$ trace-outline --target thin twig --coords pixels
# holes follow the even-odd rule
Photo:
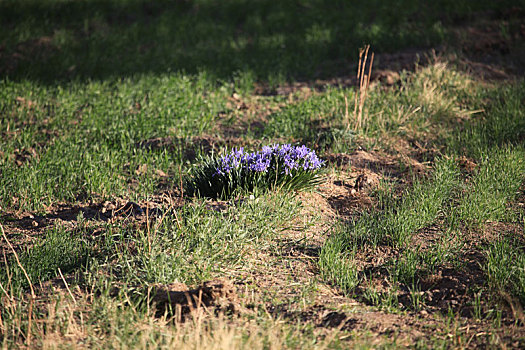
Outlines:
[[[11,285],[12,276],[10,272],[9,265],[7,261],[6,253],[4,249],[2,250],[3,254],[4,262],[6,270],[5,269],[7,276],[7,287],[6,285],[7,290],[10,290],[12,286]]]
[[[22,270],[25,276],[29,283],[32,297],[36,297],[31,280],[25,269],[22,265],[16,252],[14,248],[9,241],[6,235],[2,225],[0,223],[0,229],[2,232],[3,236],[14,255],[18,265]]]
[[[357,74],[357,82],[359,85],[360,75],[361,63],[363,51],[364,50],[360,49],[359,54],[359,58]],[[358,91],[356,90],[355,96],[354,113],[354,117],[358,116],[357,115],[358,97]]]
[[[179,163],[179,172],[180,184],[181,200],[184,200],[184,191],[183,187],[182,172],[182,167]]]
[[[374,53],[372,52],[369,68],[369,71],[367,85],[366,87],[368,91],[368,89],[370,82],[372,69],[374,58]]]
[[[148,253],[151,254],[151,242],[150,231],[149,212],[149,201],[147,201],[146,204],[146,225],[148,244]]]
[[[0,288],[2,291],[11,302],[12,298],[7,292],[4,288],[1,282],[0,283]]]
[[[29,307],[28,322],[27,336],[26,337],[28,346],[32,345],[31,344],[31,331],[32,319],[33,303],[36,296],[31,280],[25,269],[22,265],[16,252],[16,251],[9,241],[5,232],[2,225],[0,223],[0,229],[2,232],[3,236],[14,255],[18,265],[23,272],[29,284],[31,292],[30,303]]]
[[[367,98],[371,75],[373,62],[374,58],[374,53],[372,53],[371,58],[371,60],[369,66],[369,71],[366,82],[366,86],[364,89],[364,95],[362,98],[362,102],[360,106],[360,117],[359,115],[360,123],[360,128],[362,125],[361,126],[362,118],[362,110],[365,102]]]
[[[66,289],[71,297],[75,305],[77,304],[76,300],[71,291],[64,277],[60,268],[58,268],[58,271],[61,277],[61,278],[65,285]]]
[[[346,95],[344,95],[345,103],[345,111],[344,122],[347,126],[347,130],[348,129],[349,123],[349,119],[348,104],[348,100]]]
[[[367,45],[365,48],[364,55],[364,59],[362,65],[360,81],[360,87],[363,87],[364,78],[364,74],[367,60],[368,56],[369,47],[371,46]]]

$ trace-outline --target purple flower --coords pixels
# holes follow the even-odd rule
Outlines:
[[[270,166],[271,158],[266,155],[260,153],[256,153],[252,158],[251,161],[248,165],[248,169],[253,171],[260,172],[266,172],[269,166]]]
[[[305,158],[305,157],[309,156],[310,152],[311,152],[310,149],[303,145],[299,147],[296,147],[295,150],[295,156],[298,158]]]
[[[262,154],[266,156],[272,156],[279,147],[279,145],[277,144],[275,144],[271,146],[263,146],[262,149]]]
[[[298,170],[307,171],[318,169],[325,164],[317,157],[316,153],[305,146],[293,146],[289,144],[276,144],[269,146],[264,146],[260,152],[245,153],[243,148],[235,149],[225,156],[221,157],[219,166],[216,170],[216,174],[224,175],[230,172],[234,169],[239,169],[261,173],[267,172],[271,169],[276,170],[277,168],[282,169],[282,173],[289,175]]]

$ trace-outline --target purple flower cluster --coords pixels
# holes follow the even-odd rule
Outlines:
[[[229,173],[234,169],[242,169],[257,172],[267,172],[271,169],[281,169],[284,174],[289,175],[295,170],[301,170],[305,171],[318,169],[324,165],[324,161],[320,160],[314,152],[305,146],[293,146],[289,144],[276,144],[269,146],[263,146],[262,151],[250,153],[244,152],[244,148],[235,149],[231,152],[220,159],[220,164],[216,173],[222,175]]]

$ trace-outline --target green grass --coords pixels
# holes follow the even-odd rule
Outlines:
[[[331,86],[315,91],[276,95],[279,84],[354,76],[358,49],[369,42],[376,54],[376,66],[382,66],[380,54],[454,44],[456,26],[491,17],[504,34],[518,22],[507,10],[516,1],[412,1],[355,3],[323,0],[289,1],[248,0],[144,1],[3,0],[0,5],[0,224],[9,229],[8,240],[19,243],[30,237],[31,246],[17,245],[19,258],[35,287],[63,274],[78,277],[67,292],[48,295],[32,304],[28,299],[28,282],[9,249],[0,258],[0,347],[16,347],[25,342],[32,324],[33,347],[66,347],[195,348],[219,345],[225,348],[294,348],[399,347],[398,339],[377,339],[377,332],[364,329],[353,331],[317,329],[311,321],[293,323],[267,312],[278,301],[296,306],[316,299],[321,280],[302,287],[302,295],[265,298],[264,306],[231,318],[194,319],[183,325],[155,316],[144,295],[135,295],[155,284],[178,282],[194,285],[219,275],[242,279],[249,292],[253,259],[263,253],[280,260],[278,246],[290,230],[316,229],[316,225],[334,224],[318,256],[297,255],[319,269],[320,277],[350,295],[361,289],[360,300],[393,314],[426,310],[420,282],[444,268],[461,269],[462,244],[496,224],[507,227],[473,248],[481,251],[486,284],[478,287],[476,319],[488,318],[484,299],[496,304],[505,294],[525,305],[523,245],[515,233],[524,227],[523,212],[513,201],[523,196],[525,165],[525,83],[521,80],[486,86],[451,65],[437,61],[412,73],[404,71],[394,86],[374,85],[369,91],[363,128],[355,131],[345,118],[345,95],[352,113],[355,88]],[[301,197],[278,192],[223,202],[186,198],[180,206],[158,208],[162,215],[150,220],[118,219],[105,222],[80,217],[66,224],[55,223],[31,237],[18,234],[30,220],[17,220],[31,213],[45,215],[60,205],[96,207],[105,201],[128,200],[140,202],[165,195],[180,195],[179,186],[199,157],[236,146],[255,146],[277,142],[303,143],[324,155],[362,150],[397,154],[404,144],[418,143],[434,151],[417,155],[433,167],[427,175],[385,174],[386,189],[374,191],[371,207],[343,222],[328,222],[302,214]],[[389,289],[375,289],[374,276],[363,271],[363,254],[384,248],[392,253],[381,266]],[[471,336],[462,333],[451,310],[450,326],[435,338],[419,340],[418,346],[462,346]],[[426,230],[437,230],[436,239],[424,247],[413,243]],[[457,165],[464,155],[479,165],[469,172]],[[401,290],[410,292],[408,309],[399,308]],[[501,323],[502,305],[493,305],[494,324]],[[306,250],[313,242],[301,241]],[[395,177],[403,177],[402,189]]]
[[[488,279],[488,284],[494,292],[501,293],[501,298],[508,297],[508,294],[517,298],[521,305],[525,305],[525,255],[523,252],[523,244],[514,243],[502,238],[491,243],[486,247],[487,261],[485,267]]]
[[[432,269],[443,260],[446,254],[438,248],[431,254],[426,254],[411,248],[411,236],[435,222],[450,199],[451,193],[458,180],[458,171],[453,161],[449,160],[441,160],[436,164],[434,173],[431,179],[416,182],[410,190],[405,193],[397,200],[390,195],[382,200],[382,210],[374,210],[364,213],[356,220],[346,227],[333,232],[321,251],[319,264],[323,275],[329,280],[334,282],[347,292],[351,292],[359,283],[358,273],[352,262],[352,254],[366,245],[373,247],[384,244],[400,248],[404,253],[400,259],[394,262],[392,277],[403,282],[413,282],[417,273],[425,269]]]
[[[298,203],[285,194],[276,194],[271,196],[265,196],[250,200],[227,209],[223,212],[215,212],[207,208],[203,202],[167,213],[163,222],[158,224],[158,228],[149,233],[141,230],[134,233],[132,241],[138,249],[137,254],[131,254],[125,249],[119,248],[120,240],[116,240],[114,253],[122,263],[122,273],[134,284],[167,283],[179,281],[191,284],[200,282],[218,275],[223,272],[243,265],[252,251],[263,249],[277,232],[283,229],[296,212]]]
[[[86,194],[88,198],[110,198],[116,195],[129,195],[133,198],[145,198],[159,190],[161,179],[155,177],[155,168],[169,173],[172,188],[178,186],[179,166],[188,166],[183,150],[173,147],[158,149],[140,147],[141,142],[158,137],[187,139],[213,130],[213,122],[198,118],[204,108],[211,115],[226,105],[220,100],[232,92],[226,85],[209,85],[206,80],[167,76],[162,79],[195,102],[192,117],[165,113],[148,100],[159,99],[168,92],[149,88],[160,81],[146,76],[139,81],[145,85],[136,87],[130,79],[117,88],[99,83],[91,83],[85,91],[73,82],[68,90],[46,87],[23,98],[37,101],[37,107],[30,108],[15,100],[25,89],[16,82],[4,82],[8,96],[2,107],[14,115],[25,113],[33,122],[23,129],[16,119],[3,119],[3,127],[18,131],[5,142],[7,152],[36,146],[37,156],[19,166],[5,154],[2,160],[3,206],[24,209],[40,209],[57,201],[81,200],[78,195]],[[458,248],[450,245],[461,226],[477,227],[488,221],[508,221],[517,218],[507,209],[523,182],[524,154],[520,139],[521,106],[518,102],[523,86],[518,83],[508,90],[491,92],[496,95],[506,94],[508,103],[487,106],[482,116],[473,118],[451,138],[450,155],[434,161],[432,173],[426,178],[413,177],[411,186],[396,196],[384,190],[376,193],[377,206],[346,225],[336,227],[319,255],[320,276],[350,294],[369,277],[362,274],[354,260],[360,249],[388,244],[398,251],[397,258],[386,262],[389,280],[394,284],[411,290],[413,310],[420,310],[426,301],[420,297],[419,282],[448,263],[457,265]],[[35,283],[57,276],[57,271],[105,270],[108,275],[99,290],[116,281],[131,286],[178,281],[194,284],[243,265],[251,250],[270,244],[271,237],[296,215],[297,203],[280,193],[237,204],[220,213],[211,211],[201,202],[168,211],[162,222],[152,229],[108,225],[104,238],[98,241],[86,240],[85,234],[58,228],[47,233],[47,238],[32,250],[22,254],[22,262]],[[373,108],[384,108],[383,119],[390,120],[408,101],[421,102],[421,113],[412,113],[414,119],[402,121],[418,132],[431,130],[433,122],[448,122],[462,110],[457,107],[459,100],[444,96],[432,101],[420,100],[420,79],[430,82],[457,77],[454,73],[443,72],[434,77],[431,68],[418,75],[406,78],[402,92],[372,92],[370,101],[379,102]],[[329,118],[332,130],[343,129],[340,106],[344,96],[352,91],[331,89],[305,102],[289,105],[271,120],[268,137],[275,137],[284,130],[299,130],[291,139],[312,140],[313,133],[306,128],[295,128],[317,113],[329,115],[338,106],[339,110]],[[488,286],[492,290],[508,289],[521,300],[521,271],[500,258],[504,253],[520,261],[520,250],[495,242],[486,249]],[[362,296],[363,300],[389,312],[398,312],[397,288],[382,293],[369,286]],[[411,246],[412,237],[433,224],[450,224],[441,240],[424,250]],[[84,119],[51,137],[41,130],[58,130],[84,102],[65,102],[93,95]],[[396,131],[400,124],[383,124],[377,115],[360,135],[373,138],[383,135],[403,136]],[[463,152],[473,157],[480,165],[470,178],[463,181],[456,160]],[[4,276],[2,286],[9,279],[12,293],[26,285],[25,277],[13,266],[10,277]],[[53,107],[45,108],[61,111],[47,120],[47,109],[39,109],[51,95]],[[212,104],[204,102],[201,95],[218,88]],[[454,88],[464,93],[464,85],[460,83],[438,87],[442,89]],[[341,144],[325,143],[324,151],[337,151]],[[299,115],[296,123],[285,127],[280,121],[293,121],[294,115]],[[135,100],[143,101],[139,110],[132,112]],[[429,116],[435,119],[428,125],[419,124]],[[147,165],[145,173],[136,172],[143,164]],[[13,318],[14,313],[4,313],[3,318]],[[177,125],[187,125],[187,129],[173,129]],[[513,127],[499,133],[508,123]],[[503,286],[503,275],[510,276]],[[99,250],[91,252],[96,242]]]
[[[106,331],[119,337],[124,336],[131,345],[144,336],[132,326],[137,320],[158,323],[144,306],[149,304],[147,289],[154,284],[169,284],[177,281],[191,285],[240,269],[250,262],[252,255],[258,250],[268,249],[275,235],[288,227],[288,223],[296,214],[299,203],[288,195],[278,193],[233,204],[222,211],[215,211],[200,200],[180,208],[163,208],[165,212],[162,217],[152,221],[149,226],[139,228],[123,223],[105,224],[101,235],[91,236],[89,227],[71,230],[61,227],[50,229],[43,240],[32,248],[19,254],[21,262],[35,287],[52,278],[60,278],[59,270],[65,275],[72,273],[81,278],[72,284],[84,283],[94,293],[99,296],[91,311],[85,315],[92,339],[87,343],[94,342],[96,337],[103,337]],[[14,342],[27,332],[27,303],[23,299],[28,286],[28,280],[16,263],[14,257],[10,256],[0,271],[0,284],[7,293],[6,306],[0,310],[0,317],[14,333],[3,340],[7,344]],[[65,314],[53,321],[58,333],[69,324],[77,322],[71,315]],[[148,331],[149,341],[169,341],[162,334]],[[116,285],[119,289],[122,300],[118,301],[111,296]],[[33,317],[50,317],[46,310],[40,310]],[[118,307],[119,302],[130,307],[124,308]],[[61,304],[57,299],[55,307]],[[54,332],[50,329],[46,334]],[[129,305],[130,298],[134,301]]]
[[[483,155],[479,166],[479,170],[468,186],[468,191],[459,203],[458,212],[459,220],[469,224],[476,224],[481,225],[489,220],[494,222],[501,221],[505,222],[514,221],[516,213],[509,211],[509,204],[516,196],[524,181],[525,167],[525,149],[520,146],[511,148],[495,149]]]
[[[398,255],[386,266],[392,283],[400,282],[409,288],[419,283],[420,279],[446,264],[454,263],[464,237],[458,231],[463,227],[482,226],[488,222],[514,222],[521,216],[509,207],[518,194],[525,180],[525,157],[523,139],[517,137],[524,131],[521,126],[523,103],[519,98],[524,90],[522,83],[518,83],[502,92],[507,100],[488,106],[482,123],[477,118],[471,121],[453,137],[462,141],[463,149],[467,148],[471,153],[478,156],[479,165],[472,177],[462,181],[454,158],[438,161],[433,167],[432,176],[427,180],[418,180],[398,199],[391,194],[377,196],[378,207],[364,213],[344,228],[334,231],[321,252],[319,265],[325,279],[336,284],[344,291],[351,293],[362,281],[354,259],[356,252],[365,245],[377,246],[387,244],[400,248]],[[488,258],[486,265],[490,288],[501,287],[498,283],[512,286],[513,293],[521,298],[522,270],[510,266],[502,256],[506,254],[519,264],[521,253],[507,244],[495,242],[490,244],[486,251]],[[446,222],[442,229],[443,238],[426,250],[410,246],[411,237],[421,230],[436,222],[439,217]],[[364,298],[380,306],[386,299],[372,289]],[[459,239],[455,249],[447,237]],[[453,154],[458,151],[452,142],[449,151]],[[501,96],[502,91],[492,91],[492,95]]]
[[[214,114],[226,107],[223,99],[233,91],[229,85],[209,84],[205,79],[166,76],[161,78],[143,77],[137,81],[127,80],[116,86],[93,82],[81,89],[81,83],[70,83],[68,89],[45,87],[30,94],[21,83],[5,81],[3,92],[7,97],[1,107],[18,118],[22,113],[25,119],[2,119],[2,127],[16,132],[6,139],[2,162],[2,207],[41,211],[47,205],[60,201],[111,198],[120,194],[143,200],[158,191],[162,180],[154,175],[156,169],[168,172],[171,188],[178,188],[179,168],[188,166],[183,149],[172,146],[162,149],[140,147],[141,142],[158,137],[178,138],[182,146],[194,136],[214,132]],[[388,244],[398,252],[397,259],[385,262],[389,280],[412,291],[412,309],[420,310],[426,301],[420,297],[418,285],[421,279],[448,264],[457,264],[458,248],[451,244],[463,224],[474,229],[489,221],[514,221],[520,216],[509,211],[509,205],[518,193],[523,182],[525,152],[521,142],[522,84],[518,83],[503,91],[482,92],[488,96],[505,96],[507,102],[486,106],[484,113],[465,123],[444,150],[450,154],[434,161],[432,173],[426,178],[413,177],[411,187],[396,195],[380,190],[376,195],[377,206],[346,225],[338,225],[320,253],[319,264],[322,278],[335,284],[350,294],[369,277],[362,275],[355,261],[360,249]],[[297,215],[297,203],[289,197],[279,193],[229,206],[224,212],[212,212],[200,201],[172,210],[152,229],[108,225],[104,236],[95,240],[86,237],[87,231],[73,231],[58,227],[46,233],[46,238],[31,250],[20,255],[34,283],[56,277],[59,267],[62,272],[105,271],[108,275],[101,282],[100,291],[116,281],[131,286],[178,281],[194,284],[243,265],[252,250],[269,245],[273,236]],[[381,135],[404,136],[397,131],[401,124],[384,124],[382,120],[392,120],[398,111],[410,101],[420,101],[421,113],[412,113],[413,119],[401,121],[417,132],[427,132],[437,122],[451,123],[451,119],[460,112],[458,99],[444,96],[432,101],[420,100],[420,79],[441,81],[458,76],[446,71],[435,79],[431,69],[417,76],[406,77],[402,92],[371,92],[372,108],[383,109],[385,114],[375,117],[361,135],[373,139]],[[351,91],[331,89],[307,101],[289,105],[271,119],[267,131],[270,139],[287,130],[298,130],[290,139],[314,140],[315,134],[307,128],[300,129],[312,115],[326,115],[331,130],[343,130],[341,110],[344,93],[351,97]],[[521,251],[509,244],[496,242],[486,247],[488,286],[491,290],[508,290],[522,301]],[[153,85],[165,83],[194,103],[183,116],[157,107],[170,88],[153,90]],[[362,295],[362,299],[389,312],[398,312],[397,288],[382,293],[369,286]],[[412,237],[435,223],[446,225],[443,238],[425,250],[410,246]],[[468,179],[463,180],[455,159],[463,154],[473,157],[480,165]],[[10,291],[17,295],[26,284],[25,276],[11,263],[10,275],[2,278],[3,287],[10,278]],[[33,147],[38,155],[19,166],[8,154]],[[321,147],[327,152],[345,149],[340,143],[333,142]],[[465,85],[457,83],[438,87],[445,90],[451,88],[465,94]],[[71,121],[79,109],[86,109],[85,116],[73,125]],[[127,332],[127,323],[108,326],[115,332]],[[16,99],[19,95],[36,103],[36,107],[28,107]],[[7,310],[1,317],[14,320],[17,314]],[[184,103],[174,102],[173,110],[181,109]],[[425,118],[434,118],[431,124],[421,124]],[[506,257],[511,257],[519,265],[511,265]],[[145,164],[146,172],[135,172]],[[133,314],[140,319],[146,314]]]
[[[476,109],[482,108],[486,112],[475,115],[468,127],[463,130],[452,135],[447,141],[450,145],[451,151],[466,154],[477,159],[485,158],[487,152],[494,148],[509,146],[510,147],[523,147],[525,124],[525,113],[523,109],[525,93],[525,82],[519,80],[515,82],[504,86],[499,86],[495,89],[487,89],[479,90],[474,96],[470,97],[472,103]],[[481,101],[490,101],[488,104]]]
[[[411,234],[433,223],[437,218],[449,198],[454,187],[457,183],[458,171],[453,161],[444,159],[437,162],[435,166],[435,171],[429,180],[415,180],[414,185],[397,199],[392,194],[388,194],[384,197],[378,199],[382,210],[373,210],[365,213],[358,219],[351,223],[342,236],[343,246],[349,247],[353,246],[387,244],[400,247],[404,247],[409,241]]]
[[[218,112],[224,108],[224,99],[229,90],[219,90],[210,96],[205,96],[216,88],[203,78],[167,75],[162,77],[147,76],[140,79],[109,83],[92,82],[87,84],[73,83],[64,86],[29,89],[30,84],[22,84],[6,81],[0,83],[0,90],[4,95],[0,103],[0,110],[13,117],[0,119],[1,128],[12,132],[4,139],[0,161],[0,170],[3,175],[0,181],[0,205],[32,210],[39,209],[58,200],[74,201],[77,196],[85,197],[140,193],[142,197],[154,191],[159,179],[152,176],[157,168],[172,176],[172,187],[178,183],[179,167],[185,162],[183,142],[176,142],[211,130],[212,122]],[[176,140],[169,147],[153,149],[138,146],[152,138],[172,137]],[[17,150],[35,149],[37,156],[29,159],[19,166],[7,156]],[[20,106],[18,97],[33,101],[34,107]],[[136,175],[136,170],[147,164],[148,173]],[[139,187],[130,192],[131,180]]]
[[[94,253],[92,244],[86,241],[86,229],[80,228],[73,230],[68,230],[63,227],[56,226],[47,231],[45,237],[32,247],[18,253],[21,265],[23,266],[30,280],[34,284],[51,279],[59,275],[58,269],[64,274],[77,270],[82,269],[90,259],[90,255]],[[29,288],[29,283],[24,273],[16,262],[14,258],[9,261],[4,261],[4,267],[0,273],[0,284],[13,295],[17,295],[23,290]]]
[[[107,197],[111,194],[136,196],[140,193],[146,195],[154,192],[159,179],[154,177],[154,170],[158,169],[172,176],[172,184],[178,183],[179,169],[186,161],[185,155],[193,137],[205,134],[212,135],[220,132],[219,112],[227,111],[226,98],[235,88],[226,83],[211,82],[205,73],[194,77],[178,74],[163,74],[159,76],[149,74],[121,80],[110,79],[104,82],[91,81],[83,82],[78,81],[51,86],[6,80],[0,83],[0,109],[5,117],[0,119],[0,129],[8,131],[0,155],[0,205],[17,207],[23,210],[37,210],[58,200],[71,201],[78,197]],[[351,90],[331,89],[306,101],[287,105],[282,111],[272,113],[262,135],[269,139],[281,138],[289,142],[301,142],[322,149],[341,152],[358,146],[352,133],[348,133],[343,122],[344,95],[353,101],[353,94]],[[414,128],[424,130],[423,124],[430,117],[425,109],[412,113],[416,109],[418,80],[407,79],[401,92],[394,90],[384,93],[379,90],[371,91],[369,101],[371,120],[359,133],[378,141],[384,136],[398,133],[405,134]],[[153,138],[171,138],[165,147],[154,149],[137,146]],[[36,151],[36,157],[28,157],[20,167],[9,155],[31,150]],[[134,172],[145,164],[151,173],[138,175]],[[406,109],[406,103],[415,103],[413,109]],[[139,188],[130,190],[130,181]]]
[[[107,82],[71,82],[55,87],[39,86],[7,80],[0,83],[1,98],[0,107],[6,117],[0,119],[0,128],[8,131],[0,155],[0,168],[3,175],[0,181],[0,205],[17,207],[23,210],[37,210],[58,200],[71,201],[78,197],[106,197],[110,194],[135,196],[139,193],[146,195],[154,192],[160,179],[153,177],[156,168],[171,175],[173,188],[178,183],[179,169],[186,170],[186,150],[192,147],[192,137],[220,133],[219,111],[228,111],[225,98],[234,91],[230,84],[212,82],[203,74],[193,77],[176,74],[165,74],[160,76],[146,75],[121,81],[111,80]],[[302,102],[288,105],[282,110],[271,115],[262,135],[269,139],[282,138],[289,142],[301,142],[324,150],[343,151],[358,147],[352,133],[348,133],[343,122],[344,96],[354,100],[350,90],[331,89],[326,92]],[[358,133],[374,140],[388,139],[397,134],[404,135],[412,129],[425,130],[425,120],[434,116],[420,107],[419,112],[412,113],[417,109],[419,81],[437,74],[425,73],[420,77],[406,80],[400,92],[394,90],[384,93],[377,89],[370,92],[370,122]],[[153,149],[138,146],[153,138],[172,138],[162,147]],[[9,154],[19,154],[34,149],[37,157],[28,157],[20,167]],[[135,172],[144,164],[150,172],[138,176]],[[460,79],[452,75],[448,80],[454,81]],[[405,108],[407,103],[415,105],[409,109]],[[193,146],[198,156],[200,148]],[[139,188],[130,189],[130,183]]]
[[[34,284],[56,277],[59,269],[65,274],[71,271],[84,269],[90,266],[105,270],[108,276],[133,285],[137,285],[178,281],[190,284],[198,283],[216,276],[222,272],[243,265],[252,250],[263,249],[277,232],[286,228],[286,223],[296,214],[298,203],[288,195],[279,193],[268,196],[264,196],[238,204],[219,212],[209,208],[201,201],[176,209],[166,207],[163,216],[144,228],[134,228],[124,224],[106,224],[103,237],[89,237],[91,230],[79,228],[74,230],[58,227],[49,230],[43,240],[35,246],[20,254],[20,260]],[[28,285],[27,280],[12,258],[5,269],[0,272],[0,282],[4,286],[11,286],[13,294],[17,295]]]
[[[348,101],[355,101],[355,93],[353,89],[327,87],[324,93],[312,96],[306,100],[287,105],[279,111],[272,114],[263,132],[263,136],[271,138],[283,138],[289,142],[299,141],[315,145],[320,149],[335,152],[347,152],[363,146],[362,138],[366,139],[366,147],[371,149],[378,147],[389,149],[394,148],[399,138],[420,139],[428,143],[451,135],[458,122],[458,118],[464,118],[470,114],[472,110],[482,108],[476,105],[482,97],[478,87],[474,85],[468,76],[448,67],[443,63],[438,62],[420,69],[417,74],[401,74],[398,88],[386,89],[380,84],[370,89],[365,106],[366,121],[361,129],[355,130],[352,122],[345,121],[345,95]],[[353,113],[352,102],[348,112]],[[452,142],[449,140],[440,142]]]
[[[344,235],[346,227],[338,227],[338,229],[332,231],[330,239],[324,245],[319,257],[319,266],[323,279],[334,283],[344,291],[349,293],[359,284],[360,280],[357,268],[352,260],[355,253],[346,245],[344,240],[339,238],[340,236]]]
[[[6,75],[17,80],[26,78],[47,83],[75,78],[103,80],[146,73],[161,74],[171,71],[191,74],[205,72],[213,79],[229,80],[236,75],[238,80],[261,79],[274,84],[283,80],[332,75],[348,69],[341,66],[354,60],[355,50],[365,43],[372,43],[377,51],[387,52],[407,47],[425,47],[440,43],[449,38],[448,24],[464,19],[475,18],[475,11],[500,11],[515,3],[511,1],[492,2],[486,1],[471,2],[442,0],[428,3],[407,0],[388,5],[380,1],[364,4],[352,4],[341,1],[283,1],[278,4],[268,1],[229,0],[219,4],[208,0],[185,2],[127,0],[106,2],[42,1],[3,1],[0,8],[2,26],[0,30],[8,55],[3,57],[2,66],[10,68]],[[45,36],[50,44],[31,47],[31,41]],[[13,53],[22,54],[19,59],[10,59]]]

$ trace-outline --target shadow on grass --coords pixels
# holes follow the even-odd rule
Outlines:
[[[431,2],[404,0],[389,2],[380,1],[356,2],[325,0],[286,1],[256,0],[230,0],[226,1],[196,0],[161,0],[153,2],[139,0],[119,1],[38,1],[27,0],[23,1],[3,1],[0,6],[0,77],[16,80],[27,79],[49,84],[72,79],[103,79],[149,73],[163,73],[171,71],[206,74],[216,79],[234,79],[241,84],[261,80],[276,84],[288,79],[324,78],[354,71],[348,64],[355,59],[357,48],[371,42],[378,53],[413,47],[426,47],[443,42],[448,34],[443,25],[458,23],[473,16],[477,12],[500,11],[513,5],[515,1],[479,2],[442,0]]]

